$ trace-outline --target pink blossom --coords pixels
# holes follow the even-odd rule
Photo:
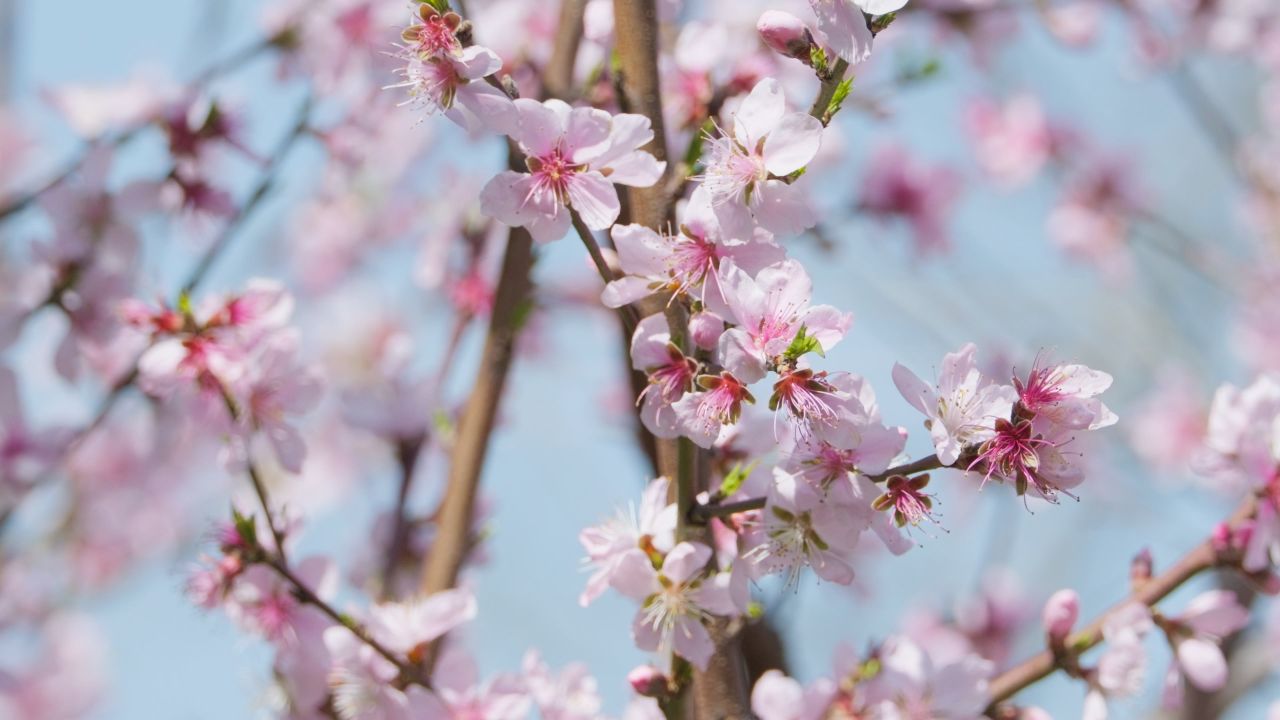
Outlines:
[[[323,632],[323,650],[330,658],[331,668],[328,674],[328,684],[334,711],[341,720],[411,720],[415,718],[433,718],[448,717],[445,713],[439,711],[439,702],[431,692],[414,684],[403,690],[394,685],[399,672],[395,665],[357,637],[346,627],[334,625]]]
[[[721,262],[718,273],[728,309],[738,326],[727,331],[720,337],[719,358],[727,370],[748,383],[763,379],[767,369],[781,357],[803,328],[808,337],[814,338],[823,352],[828,351],[838,343],[852,322],[852,316],[827,305],[810,306],[812,283],[806,271],[797,261],[787,260],[764,268],[753,278],[728,258]]]
[[[602,524],[582,530],[579,539],[587,553],[586,564],[596,569],[579,599],[579,603],[584,607],[601,595],[608,586],[615,585],[617,574],[622,570],[625,556],[637,554],[641,560],[647,560],[650,553],[664,553],[673,546],[676,521],[675,505],[667,502],[669,482],[666,478],[656,478],[645,488],[638,511],[634,506]]]
[[[614,226],[611,231],[624,277],[609,283],[602,294],[602,300],[607,307],[618,307],[664,291],[690,295],[707,305],[714,312],[721,312],[725,306],[717,270],[723,258],[729,258],[749,272],[756,272],[769,265],[783,260],[785,252],[771,241],[771,237],[764,231],[755,232],[757,242],[731,241],[723,236],[704,187],[698,186],[683,210],[680,231],[678,235],[661,235],[642,225]]]
[[[858,208],[883,221],[899,219],[905,222],[912,231],[917,253],[921,255],[948,250],[949,242],[945,229],[949,214],[961,190],[960,178],[949,167],[924,165],[898,145],[886,145],[875,151],[868,163],[868,169],[864,175],[858,200]]]
[[[266,340],[249,365],[243,388],[238,391],[247,412],[246,421],[253,430],[264,434],[271,444],[283,468],[294,473],[301,472],[306,453],[306,447],[297,429],[289,423],[288,416],[309,412],[319,403],[322,389],[315,368],[300,365],[298,358],[298,339],[295,333],[281,332]]]
[[[420,716],[429,720],[468,717],[492,720],[526,720],[533,700],[529,694],[528,683],[516,676],[502,675],[481,683],[474,661],[459,645],[447,645],[438,661],[432,678],[434,693],[426,693],[426,702],[420,714],[411,714],[407,720],[417,720]]]
[[[654,137],[647,117],[628,114],[610,116],[607,112],[587,107],[572,108],[558,99],[541,103],[523,98],[515,101],[520,124],[513,137],[526,155],[527,174],[506,170],[490,180],[481,193],[482,212],[508,225],[526,227],[537,242],[548,242],[562,237],[570,226],[569,207],[580,214],[587,227],[600,230],[609,228],[618,217],[620,206],[614,183],[643,187],[650,186],[660,178],[665,166],[640,148]]]
[[[598,693],[596,680],[591,676],[587,667],[580,663],[572,663],[554,675],[537,651],[532,650],[526,653],[522,665],[524,680],[529,693],[541,716],[547,720],[593,720],[600,716],[601,699]]]
[[[699,543],[683,542],[673,546],[656,570],[650,559],[639,553],[626,553],[614,578],[614,588],[643,603],[633,623],[633,633],[638,647],[643,650],[655,651],[664,656],[674,652],[700,668],[705,668],[714,650],[714,644],[704,623],[714,615],[735,615],[740,612],[733,601],[727,585],[717,577],[706,575],[705,569],[712,556],[712,549]]]
[[[893,370],[893,379],[900,393],[910,404],[926,416],[925,426],[930,432],[939,460],[945,465],[953,465],[962,454],[994,436],[996,419],[1009,418],[1016,395],[1014,388],[997,384],[979,372],[975,362],[976,346],[971,343],[944,357],[940,376],[935,387],[930,387],[909,370],[897,363]]]
[[[69,438],[67,430],[57,429],[37,431],[28,426],[23,410],[17,377],[9,368],[0,365],[0,509],[14,507],[35,481],[64,451]]]
[[[392,602],[375,605],[370,610],[369,632],[387,648],[393,652],[412,658],[426,645],[461,625],[475,618],[477,611],[476,600],[469,589],[452,589],[402,602]]]
[[[697,378],[696,383],[704,391],[687,393],[672,406],[683,435],[688,437],[701,447],[710,448],[715,442],[724,427],[735,424],[740,416],[743,403],[755,403],[754,398],[744,383],[728,371],[722,371],[719,376],[702,375]]]
[[[786,466],[816,485],[825,487],[850,472],[871,475],[883,473],[904,448],[907,433],[903,428],[883,426],[873,387],[861,377],[844,372],[827,375],[825,379],[835,390],[830,400],[837,420],[829,426],[817,426],[812,437],[799,439],[788,452]]]
[[[1127,243],[1130,223],[1135,210],[1139,207],[1138,194],[1127,166],[1119,161],[1104,158],[1091,160],[1089,165],[1069,183],[1063,198],[1049,216],[1047,227],[1050,239],[1066,252],[1101,269],[1112,279],[1124,279],[1130,271]]]
[[[504,92],[483,80],[503,67],[501,60],[488,48],[473,45],[454,53],[423,58],[416,55],[410,56],[402,72],[405,80],[394,87],[405,87],[408,91],[411,103],[432,113],[441,113],[463,128],[473,132],[484,130],[504,134],[516,134],[519,122],[516,107]]]
[[[1249,611],[1239,603],[1236,593],[1226,590],[1213,590],[1201,594],[1192,600],[1182,614],[1171,619],[1168,630],[1174,649],[1174,662],[1166,675],[1163,704],[1167,709],[1181,707],[1183,678],[1201,691],[1210,693],[1221,689],[1227,681],[1227,663],[1220,647],[1221,641],[1246,626],[1249,621]]]
[[[1106,644],[1104,652],[1099,658],[1096,671],[1085,699],[1085,720],[1105,720],[1107,716],[1106,699],[1116,697],[1130,697],[1140,692],[1146,675],[1147,660],[1143,641],[1153,626],[1150,608],[1134,601],[1114,611],[1105,618],[1102,631]]]
[[[810,5],[818,19],[818,28],[831,48],[840,57],[851,63],[856,63],[866,60],[871,52],[872,36],[863,13],[875,16],[884,15],[898,10],[906,5],[906,0],[809,0]]]
[[[987,685],[995,667],[988,661],[973,654],[965,654],[941,663],[905,637],[894,637],[884,643],[879,654],[883,670],[868,684],[868,697],[873,709],[873,717],[889,720],[904,720],[908,718],[924,718],[932,720],[978,720],[988,702]]]
[[[1055,642],[1061,643],[1072,630],[1079,616],[1079,599],[1077,594],[1074,590],[1064,589],[1053,594],[1045,604],[1042,615],[1042,624],[1047,635]]]
[[[1197,470],[1225,484],[1229,490],[1261,489],[1270,483],[1280,462],[1280,377],[1262,374],[1248,386],[1242,389],[1226,383],[1216,391],[1211,405],[1204,447],[1195,460]]]
[[[853,581],[854,573],[846,558],[856,544],[859,533],[869,525],[869,515],[864,515],[864,522],[860,527],[839,504],[823,502],[823,497],[805,482],[779,468],[775,468],[773,480],[761,518],[760,526],[749,534],[747,540],[755,546],[743,554],[760,574],[785,573],[789,586],[795,586],[804,567],[810,567],[823,579],[845,586]]]
[[[725,235],[732,238],[749,238],[755,225],[775,234],[794,234],[812,226],[817,219],[798,181],[784,179],[807,166],[818,152],[823,129],[821,122],[806,113],[787,112],[785,98],[778,82],[770,77],[758,83],[733,114],[731,131],[709,138],[707,168],[702,179]]]
[[[789,13],[776,10],[768,10],[761,15],[757,23],[757,32],[768,47],[783,56],[802,60],[802,62],[809,63],[811,50],[815,45],[812,34],[802,21]]]
[[[933,495],[923,491],[931,479],[928,473],[912,477],[896,475],[885,480],[885,490],[872,504],[872,509],[881,512],[891,511],[895,525],[900,528],[910,525],[917,528],[924,521],[936,522],[933,512]]]
[[[1185,471],[1206,433],[1206,418],[1208,414],[1206,404],[1191,377],[1181,370],[1165,370],[1158,375],[1154,386],[1144,398],[1128,424],[1130,443],[1143,460],[1157,468],[1168,471]]]
[[[1110,387],[1113,378],[1108,374],[1079,364],[1047,366],[1038,357],[1025,381],[1015,377],[1013,382],[1019,396],[1017,410],[1020,415],[1033,417],[1038,425],[1049,422],[1068,429],[1095,430],[1115,424],[1119,418],[1095,397]]]
[[[108,650],[105,637],[96,625],[86,617],[69,614],[56,614],[39,628],[40,649],[28,666],[14,671],[0,670],[0,716],[10,720],[76,720],[93,714],[108,689]]]
[[[979,100],[971,104],[966,113],[969,133],[973,137],[978,160],[983,169],[998,182],[1010,188],[1023,185],[1033,179],[1052,157],[1056,137],[1034,95],[1020,94],[1001,104],[986,100]]]
[[[639,417],[646,428],[658,438],[673,438],[679,435],[679,421],[672,406],[688,392],[692,392],[699,365],[694,359],[685,356],[671,341],[666,317],[660,313],[647,317],[638,323],[631,342],[631,356],[633,368],[648,375],[648,383],[636,402],[643,404]]]
[[[639,665],[627,674],[627,682],[637,694],[646,697],[666,697],[670,692],[671,682],[667,676],[659,669],[650,665]]]
[[[824,717],[837,691],[835,684],[827,679],[821,679],[804,688],[795,680],[775,669],[764,672],[756,682],[751,694],[751,709],[760,720],[819,720]]]

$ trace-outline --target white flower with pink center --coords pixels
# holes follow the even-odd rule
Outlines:
[[[718,268],[718,278],[728,310],[738,326],[727,331],[720,338],[718,349],[721,365],[748,384],[762,379],[770,365],[783,355],[801,329],[817,341],[824,353],[839,343],[852,321],[852,316],[827,305],[811,306],[812,282],[801,264],[793,259],[765,267],[753,278],[726,257]]]
[[[490,50],[480,46],[471,46],[458,53],[426,58],[410,57],[402,72],[405,81],[391,87],[407,88],[410,98],[407,102],[424,108],[430,113],[441,113],[463,128],[473,132],[484,130],[504,134],[516,133],[518,122],[515,106],[504,92],[482,79],[500,70],[503,62]]]
[[[732,238],[750,238],[755,225],[775,234],[795,234],[815,225],[817,218],[794,174],[805,168],[818,152],[823,128],[820,121],[805,113],[787,112],[785,98],[777,79],[767,78],[758,83],[733,114],[731,129],[708,139],[709,160],[702,181],[710,196],[724,234]]]
[[[942,367],[936,386],[931,387],[902,365],[896,363],[891,376],[904,399],[927,417],[925,424],[931,435],[938,458],[945,465],[954,464],[964,450],[994,437],[996,420],[1009,418],[1017,394],[1013,387],[997,384],[980,373],[975,364],[976,346],[970,342],[957,351],[944,356]]]
[[[601,524],[587,528],[580,533],[579,540],[587,552],[586,565],[595,570],[579,599],[580,605],[586,606],[603,593],[623,565],[624,556],[637,553],[643,558],[648,558],[648,552],[666,552],[674,543],[674,533],[676,525],[676,505],[667,502],[669,480],[661,477],[650,482],[643,493],[639,509],[633,506]]]
[[[712,548],[699,543],[683,542],[676,545],[664,558],[659,569],[655,569],[650,559],[639,553],[627,553],[614,581],[614,588],[643,603],[632,625],[636,643],[640,649],[667,655],[673,652],[703,669],[716,648],[704,623],[714,615],[731,616],[740,612],[733,601],[723,575],[708,575],[706,568],[713,554]]]
[[[679,235],[662,235],[642,225],[614,226],[611,232],[624,276],[607,284],[601,299],[608,307],[619,307],[664,290],[692,295],[717,314],[726,310],[716,271],[722,258],[731,258],[750,273],[785,259],[785,251],[771,240],[767,232],[758,229],[755,242],[733,242],[722,236],[706,187],[697,186],[682,213]]]
[[[636,401],[641,404],[640,419],[646,428],[658,438],[673,438],[679,436],[679,423],[672,406],[688,392],[692,392],[699,364],[694,360],[687,357],[672,343],[666,317],[661,314],[654,314],[642,320],[637,326],[631,341],[631,356],[633,368],[646,374],[649,382]]]
[[[822,579],[842,585],[851,584],[855,574],[845,556],[852,551],[862,530],[869,524],[870,513],[856,519],[867,521],[861,525],[840,504],[824,502],[824,498],[808,483],[776,467],[773,480],[759,526],[748,533],[748,541],[755,545],[743,555],[760,575],[784,573],[789,587],[797,585],[800,572],[810,566]]]
[[[938,651],[929,651],[904,637],[894,637],[886,641],[879,654],[883,670],[867,685],[868,699],[872,711],[870,716],[879,720],[977,720],[988,703],[988,682],[995,669],[991,662],[971,652],[959,653],[954,657],[934,656]]]
[[[905,5],[907,0],[809,0],[810,5],[818,19],[818,29],[828,45],[838,56],[851,63],[859,63],[870,56],[873,37],[864,14],[878,16],[897,11]]]
[[[639,148],[654,137],[647,118],[630,114],[612,116],[601,110],[585,107],[572,108],[558,99],[541,103],[523,98],[515,101],[519,125],[512,135],[526,155],[527,172],[504,171],[490,180],[481,193],[481,212],[510,226],[525,226],[537,242],[548,242],[561,238],[571,225],[570,208],[578,213],[589,229],[608,229],[619,216],[620,203],[614,183],[640,187],[650,186],[660,178],[666,166]]]

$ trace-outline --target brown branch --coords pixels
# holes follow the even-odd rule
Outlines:
[[[1067,638],[1065,645],[1074,657],[1102,643],[1102,628],[1108,617],[1117,610],[1137,601],[1149,607],[1154,606],[1193,577],[1220,564],[1219,556],[1209,541],[1205,541],[1190,551],[1167,570],[1145,582],[1127,598],[1098,617],[1082,630]],[[986,714],[998,718],[998,705],[1033,684],[1047,677],[1063,666],[1065,657],[1056,658],[1051,651],[1045,650],[999,675],[989,685],[990,704]],[[1233,514],[1228,522],[1233,526],[1252,517],[1256,511],[1256,501],[1251,495]]]
[[[76,172],[99,146],[119,147],[130,141],[155,120],[148,117],[106,138],[99,138],[92,141],[59,171],[41,185],[25,194],[5,201],[4,205],[0,207],[0,220],[27,208],[41,196],[68,179]],[[279,34],[261,40],[240,50],[206,69],[194,78],[187,86],[187,92],[193,94],[217,79],[242,67],[268,50],[281,46],[282,38]]]
[[[419,585],[423,594],[433,594],[453,587],[470,546],[471,520],[489,442],[531,288],[530,273],[533,265],[532,238],[522,227],[510,229],[494,305],[478,372],[458,425],[450,463],[445,496],[439,509],[436,535]]]
[[[543,72],[544,95],[548,97],[558,97],[567,101],[571,99],[575,67],[583,28],[586,0],[561,0],[560,15],[551,55]]]
[[[619,68],[619,83],[628,111],[646,116],[650,120],[654,139],[642,147],[664,163],[668,158],[657,58],[659,26],[655,0],[614,0],[615,30],[615,47]],[[663,177],[648,188],[630,188],[629,193],[633,221],[657,230],[668,222],[671,208],[665,189],[672,169],[669,163]]]

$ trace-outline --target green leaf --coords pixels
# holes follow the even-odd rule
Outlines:
[[[257,547],[256,530],[256,524],[253,515],[243,515],[233,508],[232,510],[234,527],[241,540],[249,547]]]
[[[416,0],[422,4],[427,4],[442,14],[450,11],[451,9],[448,0]]]
[[[720,494],[725,497],[731,496],[739,490],[745,481],[758,464],[758,460],[750,463],[744,467],[741,463],[736,463],[734,466],[724,478],[720,486]]]
[[[193,313],[193,308],[191,294],[185,290],[179,295],[177,306],[178,312],[184,316],[191,316]]]
[[[797,334],[784,353],[785,358],[793,361],[810,352],[816,353],[821,357],[826,357],[820,343],[817,338],[808,334],[807,327],[802,325]]]
[[[829,70],[825,52],[819,45],[813,44],[810,49],[810,63],[814,70],[820,79],[827,77]]]
[[[849,95],[852,89],[853,77],[850,76],[839,83],[835,90],[824,114],[824,118],[827,122],[836,115]]]

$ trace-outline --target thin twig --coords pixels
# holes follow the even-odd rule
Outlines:
[[[1067,638],[1065,645],[1077,656],[1102,642],[1102,628],[1108,617],[1117,610],[1135,602],[1152,607],[1193,577],[1220,564],[1219,556],[1210,542],[1206,540],[1186,554],[1163,573],[1148,580],[1127,598],[1098,617],[1082,630]],[[1046,649],[997,676],[989,685],[990,704],[986,711],[989,716],[997,717],[998,705],[1033,684],[1047,677],[1063,666],[1065,659]],[[1256,500],[1251,496],[1235,511],[1228,522],[1233,527],[1253,517],[1257,507]]]

